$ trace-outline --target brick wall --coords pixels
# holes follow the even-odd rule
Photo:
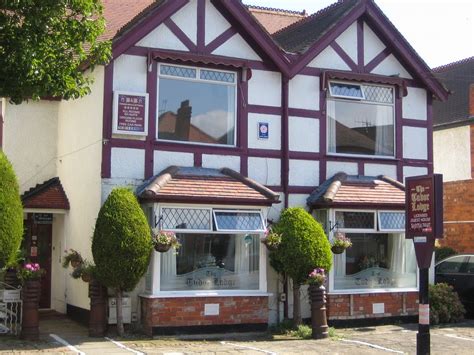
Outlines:
[[[175,298],[141,298],[141,302],[142,320],[145,332],[151,334],[153,327],[177,327],[194,326],[217,325],[261,324],[268,324],[268,297],[263,296],[261,297],[197,297]],[[215,316],[205,316],[204,313],[205,304],[219,304],[219,315]]]
[[[444,183],[444,239],[439,242],[444,246],[449,246],[460,252],[474,252],[474,180],[467,180]]]
[[[418,292],[400,292],[398,293],[361,294],[347,295],[328,295],[328,302],[327,309],[328,319],[334,320],[343,319],[355,319],[381,317],[391,317],[411,315],[416,315],[418,312]],[[384,303],[384,309],[385,313],[377,314],[373,313],[373,303]]]

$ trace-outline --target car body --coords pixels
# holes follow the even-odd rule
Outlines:
[[[454,255],[440,261],[435,266],[435,283],[446,283],[452,286],[454,290],[458,293],[460,299],[466,309],[470,314],[474,313],[474,254],[463,254],[459,255]]]

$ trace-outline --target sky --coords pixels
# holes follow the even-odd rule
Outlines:
[[[375,0],[376,3],[428,65],[433,68],[469,57],[474,56],[474,0]],[[313,13],[337,1],[335,0],[243,0],[244,3],[259,6],[269,7],[300,11],[304,9],[309,13]]]

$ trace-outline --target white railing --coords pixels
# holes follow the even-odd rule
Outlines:
[[[19,335],[21,330],[22,311],[21,288],[16,288],[12,286],[0,281],[0,334],[6,334]]]

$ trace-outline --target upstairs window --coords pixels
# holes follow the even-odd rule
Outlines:
[[[160,64],[158,82],[158,139],[162,140],[206,144],[236,146],[236,103],[237,73],[217,70],[164,64]]]
[[[374,156],[393,157],[395,149],[394,144],[395,131],[394,118],[394,91],[392,87],[364,84],[337,82],[330,82],[327,103],[328,133],[328,153],[350,154]]]

